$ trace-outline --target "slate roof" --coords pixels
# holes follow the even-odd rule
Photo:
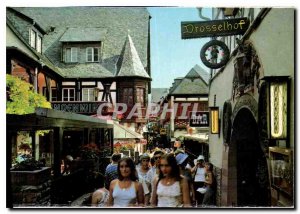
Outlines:
[[[37,21],[44,29],[52,29],[43,39],[43,52],[55,66],[59,67],[65,77],[75,77],[75,71],[81,71],[76,76],[85,78],[87,73],[91,77],[106,77],[111,76],[108,71],[113,75],[117,73],[116,64],[120,57],[123,45],[129,30],[134,42],[134,46],[142,64],[143,68],[147,67],[148,48],[149,24],[150,15],[146,9],[141,7],[14,7],[14,9]],[[101,65],[94,63],[85,63],[85,65],[90,64],[89,66],[83,66],[78,63],[73,65],[74,71],[70,71],[70,66],[66,66],[61,60],[61,55],[62,43],[60,40],[64,41],[71,38],[67,29],[76,31],[75,28],[95,29],[101,27],[103,30],[99,36],[90,36],[94,39],[103,40],[103,44]],[[142,74],[143,77],[148,76],[139,70],[140,65],[135,64],[134,67],[137,68],[138,74]],[[78,39],[83,39],[82,34],[78,30]],[[101,67],[97,74],[95,69]]]
[[[46,34],[46,30],[35,20],[28,16],[27,16],[24,14],[13,8],[9,7],[7,7],[7,11],[8,10],[12,11],[16,13],[24,19],[28,21],[32,24],[33,24],[33,26],[37,28],[43,35]]]
[[[166,96],[168,93],[168,88],[152,88],[151,91],[151,102],[153,103],[157,103],[161,101],[160,99],[163,97],[167,97]]]
[[[184,78],[180,84],[175,88],[171,94],[208,94],[208,86],[204,83],[202,79],[199,78],[197,79],[192,80],[187,78]]]
[[[104,41],[106,36],[107,30],[107,29],[99,27],[97,28],[86,27],[88,28],[68,28],[62,36],[59,41],[62,42],[80,42],[99,41]]]
[[[209,73],[207,72],[202,68],[198,65],[196,64],[190,71],[186,76],[186,78],[193,78],[197,77],[196,78],[200,76],[208,85],[209,81]]]
[[[195,65],[188,73],[183,79],[179,78],[175,79],[175,83],[174,84],[170,90],[170,95],[175,95],[175,94],[179,95],[190,94],[208,94],[208,88],[209,74],[203,69],[199,66]]]
[[[145,70],[138,54],[135,47],[130,35],[128,34],[127,38],[124,44],[121,54],[117,63],[117,71],[116,76],[122,77],[127,76],[127,77],[131,76],[138,76],[148,78],[150,78],[148,74]]]
[[[172,93],[176,88],[177,87],[184,77],[179,77],[173,80],[175,81],[172,83],[172,85],[169,90],[169,93]]]
[[[85,64],[77,63],[75,64],[61,64],[61,65],[60,69],[63,70],[64,75],[69,78],[83,78],[81,77],[88,78],[110,78],[115,76],[108,70],[99,63],[87,63]]]

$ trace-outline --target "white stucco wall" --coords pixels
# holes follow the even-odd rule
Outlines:
[[[231,59],[227,64],[223,72],[219,73],[211,83],[209,94],[209,107],[214,106],[214,95],[216,95],[216,106],[219,107],[219,118],[222,118],[223,112],[223,106],[225,101],[229,99],[231,99],[232,91],[232,82],[234,73],[234,69],[233,60]],[[209,137],[209,147],[210,159],[209,161],[217,167],[222,168],[222,158],[223,140],[222,119],[221,120],[221,124],[220,135],[216,134],[210,134]]]
[[[264,71],[265,76],[282,76],[289,75],[294,76],[294,9],[281,9],[277,8],[271,10],[263,20],[257,30],[252,33],[250,39],[254,44],[255,48],[262,63]]]
[[[294,28],[294,14],[295,10],[292,8],[277,8],[271,10],[265,18],[257,30],[251,35],[251,39],[254,43],[257,52],[260,59],[262,63],[265,76],[290,76],[291,78],[290,93],[291,91],[290,98],[290,144],[291,148],[294,148],[294,91],[295,56],[295,52],[294,45],[295,47]]]

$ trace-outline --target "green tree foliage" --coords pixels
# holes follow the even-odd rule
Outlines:
[[[18,115],[34,113],[36,107],[51,108],[51,103],[47,101],[45,97],[42,95],[35,92],[32,85],[26,82],[21,80],[20,78],[7,74],[6,77],[6,86],[8,91],[8,95],[6,105],[6,113],[9,114],[20,114]]]

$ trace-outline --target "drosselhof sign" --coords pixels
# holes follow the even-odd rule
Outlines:
[[[250,23],[248,19],[246,18],[238,18],[236,19],[227,19],[221,20],[205,21],[201,22],[197,21],[189,22],[181,22],[181,27],[182,39],[196,38],[207,37],[222,36],[235,35],[244,34],[248,28]]]

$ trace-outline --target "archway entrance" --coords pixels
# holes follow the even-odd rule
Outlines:
[[[268,174],[266,158],[259,144],[258,127],[256,122],[251,112],[246,108],[242,108],[235,117],[233,123],[229,153],[229,162],[235,163],[236,173],[236,206],[269,206]]]

